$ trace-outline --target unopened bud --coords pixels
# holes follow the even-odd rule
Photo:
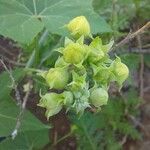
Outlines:
[[[70,21],[67,25],[68,30],[73,34],[71,35],[77,36],[75,37],[79,37],[83,35],[86,36],[90,35],[90,27],[89,23],[85,17],[83,16],[79,16],[75,18]]]

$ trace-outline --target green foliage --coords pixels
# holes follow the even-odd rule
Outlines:
[[[113,1],[107,0],[93,0],[93,6],[95,11],[107,20],[108,20],[112,28],[115,33],[115,36],[119,34],[116,32],[120,32],[120,30],[128,29],[132,20],[138,17],[137,20],[143,21],[146,20],[148,21],[149,18],[148,17],[150,14],[150,9],[149,0],[111,0]]]
[[[48,132],[47,128],[43,127],[42,129],[32,130],[33,129],[23,132],[19,133],[15,139],[16,140],[11,140],[13,139],[9,138],[0,143],[0,149],[3,150],[1,149],[10,150],[30,150],[37,149],[35,150],[41,149],[44,145],[48,143],[49,139],[48,138]],[[33,118],[32,121],[34,121]]]
[[[59,36],[59,35],[50,34],[48,30],[44,30],[40,35],[36,37],[30,45],[20,45],[23,46],[25,56],[26,66],[27,67],[32,67],[37,68],[44,67],[50,67],[54,66],[55,62],[59,55],[59,54],[55,49],[61,46],[63,41],[64,41],[64,38]]]
[[[135,106],[140,103],[136,92],[133,90],[125,92],[125,98],[120,97],[111,97],[106,106],[101,106],[101,104],[106,104],[108,99],[107,92],[110,81],[116,81],[120,84],[122,79],[114,74],[120,74],[120,68],[112,67],[114,62],[110,59],[108,54],[113,44],[113,41],[108,42],[112,34],[116,37],[126,31],[136,18],[140,23],[149,19],[149,15],[150,9],[149,0],[92,0],[16,0],[0,0],[0,34],[6,37],[12,38],[14,40],[20,42],[24,51],[23,60],[27,61],[26,66],[31,74],[34,82],[34,93],[46,93],[42,95],[39,105],[47,109],[46,113],[47,118],[58,113],[64,106],[67,110],[73,109],[80,115],[80,119],[77,114],[70,114],[70,118],[73,130],[76,137],[78,149],[85,150],[97,150],[101,149],[116,150],[123,149],[119,143],[124,136],[135,140],[141,138],[134,125],[129,120],[127,115],[135,116],[139,116],[139,110],[135,109]],[[11,81],[9,75],[4,71],[0,76],[0,136],[8,137],[0,143],[0,149],[15,150],[41,149],[44,145],[48,143],[49,139],[48,135],[49,127],[43,124],[27,110],[25,111],[19,132],[16,138],[13,141],[9,136],[12,132],[16,123],[16,118],[20,111],[11,95],[12,93]],[[121,61],[129,67],[130,75],[127,81],[127,86],[134,86],[133,73],[139,68],[140,58],[139,54],[125,54],[121,51],[117,51],[117,55],[121,58]],[[55,68],[67,69],[67,75],[55,75],[51,76],[51,70],[46,80],[51,84],[47,84],[44,79],[32,73],[28,67],[41,68],[44,70]],[[88,26],[88,22],[81,20],[75,21],[70,30],[72,36],[65,30],[70,27],[66,25],[70,20],[77,16],[85,16],[89,22],[92,31],[89,35],[89,28],[84,28],[84,22]],[[16,69],[12,73],[17,83],[25,74],[24,69]],[[97,107],[98,113],[93,114],[87,111],[83,114],[83,111],[88,107]],[[105,92],[95,94],[91,99],[91,92],[100,88]],[[150,66],[149,59],[149,55],[144,55],[144,61],[147,66]],[[62,88],[62,84],[56,77],[62,79],[67,76],[67,80]],[[92,38],[92,34],[99,33],[106,33],[100,37]],[[48,93],[50,87],[57,88],[52,90],[59,93]],[[79,38],[81,33],[89,38],[83,37]],[[104,21],[106,20],[109,22],[110,26]],[[80,25],[82,30],[77,29]],[[67,36],[70,38],[63,38]],[[69,52],[71,48],[72,53]],[[33,72],[38,70],[34,69]],[[102,38],[104,35],[105,39]],[[56,82],[55,84],[51,81]]]
[[[4,73],[0,75],[0,90],[1,88],[0,93],[1,97],[0,95],[0,101],[5,101],[5,98],[10,98],[10,95],[9,95],[12,89],[12,85],[13,87],[11,79],[8,74],[9,73],[5,72]],[[16,69],[12,74],[16,80],[16,82],[20,80],[19,79],[23,76],[24,73],[23,69]]]
[[[27,150],[31,148],[38,148],[44,146],[49,140],[48,135],[48,131],[49,127],[43,124],[34,116],[30,112],[26,110],[24,114],[23,120],[21,122],[21,127],[19,130],[18,136],[13,141],[10,136],[13,131],[15,127],[17,119],[17,117],[20,111],[19,107],[15,104],[15,100],[10,96],[12,89],[11,84],[11,80],[8,74],[9,73],[3,72],[0,76],[0,86],[1,90],[0,105],[0,128],[1,128],[0,132],[0,136],[4,137],[8,137],[7,139],[0,143],[0,149],[5,149],[9,150],[14,149],[22,149]],[[25,75],[25,71],[22,69],[16,69],[12,72],[14,79],[15,77],[16,82],[19,82],[19,78],[20,79]]]
[[[136,12],[135,7],[133,1],[134,0],[125,0],[127,1],[121,0],[116,1],[102,0],[94,0],[93,2],[93,6],[96,12],[103,16],[108,20],[109,20],[111,25],[112,25],[113,29],[114,30],[119,31],[119,29],[124,29],[128,27],[129,25],[129,21],[134,17]]]
[[[149,68],[150,66],[150,56],[148,55],[144,55],[144,59],[145,63]]]
[[[131,70],[137,70],[139,66],[140,60],[140,56],[137,54],[124,54],[120,56],[123,62],[126,63],[126,64],[129,68]]]
[[[143,0],[145,1],[141,0],[133,0],[134,3],[136,7],[136,11],[137,15],[141,21],[145,21],[143,20],[148,21],[149,19],[150,11],[149,13],[150,9],[149,0]]]
[[[99,16],[94,12],[91,4],[92,0],[76,0],[72,1],[68,0],[38,0],[40,1],[32,0],[0,0],[0,34],[5,35],[3,36],[9,37],[19,42],[24,43],[30,43],[37,34],[42,31],[43,28],[47,28],[50,32],[62,35],[66,34],[64,29],[65,29],[64,25],[71,19],[76,16],[81,15],[81,14],[86,16],[91,23],[92,31],[92,33],[103,32],[110,32],[111,30],[105,21]],[[101,26],[101,28],[98,27]]]
[[[119,143],[125,135],[129,138],[135,139],[139,139],[140,138],[140,134],[128,119],[126,115],[127,115],[125,111],[128,110],[128,115],[132,115],[137,116],[139,112],[135,107],[139,102],[139,100],[137,96],[137,93],[133,90],[131,90],[128,94],[128,95],[125,100],[121,97],[115,97],[111,99],[108,103],[99,113],[93,114],[89,112],[85,112],[84,115],[79,118],[75,115],[74,114],[70,114],[70,118],[72,123],[72,127],[75,128],[74,133],[77,139],[78,145],[78,149],[87,150],[100,150],[98,149],[104,150],[102,149],[117,150],[122,149],[121,145]]]
[[[12,137],[9,137],[5,140],[0,143],[0,149],[5,149],[9,150],[13,149],[22,149],[27,150],[32,147],[33,148],[41,148],[46,144],[49,142],[48,131],[49,127],[45,125],[44,125],[32,114],[28,111],[26,111],[23,119],[21,122],[21,127],[17,136],[13,141],[11,138]],[[0,103],[0,123],[1,121],[0,128],[1,128],[0,133],[1,136],[9,136],[12,132],[16,124],[16,118],[19,112],[19,109],[15,104],[12,99],[9,99],[9,101],[4,103]]]
[[[128,80],[127,80],[129,85],[133,85],[134,79],[134,75],[135,71],[137,71],[139,67],[140,61],[140,56],[137,54],[122,54],[124,55],[120,55],[120,57],[125,64],[129,67],[130,73]]]

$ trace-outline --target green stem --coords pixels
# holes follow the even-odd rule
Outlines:
[[[53,144],[50,146],[52,147],[56,145],[67,138],[72,135],[72,132],[69,132],[69,133],[59,139]]]
[[[41,47],[45,40],[45,37],[46,39],[49,33],[48,30],[45,30],[40,37],[38,36],[36,37],[34,43],[35,41],[35,47],[34,45],[35,48],[32,53],[27,63],[26,62],[26,67],[24,68],[29,68],[33,66],[33,63],[35,67],[37,67],[39,62],[40,51],[40,47]]]
[[[114,38],[116,38],[116,34],[118,30],[118,18],[116,4],[117,4],[117,0],[112,0],[112,16],[111,21],[112,19],[112,24],[113,34]]]
[[[42,70],[31,68],[25,68],[25,70],[31,72],[35,72],[39,73],[43,71]]]
[[[25,68],[27,68],[32,67],[32,66],[34,62],[35,55],[35,51],[34,49],[29,59],[26,64]]]
[[[35,39],[35,60],[34,58],[35,62],[34,60],[34,65],[36,68],[39,62],[39,60],[40,54],[38,40],[39,42],[39,38],[38,35]]]

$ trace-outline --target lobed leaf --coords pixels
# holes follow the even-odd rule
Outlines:
[[[42,31],[43,28],[47,28],[50,32],[55,33],[60,35],[64,35],[68,34],[66,33],[64,25],[68,23],[69,20],[77,16],[82,15],[86,16],[89,21],[90,22],[91,22],[92,33],[103,32],[111,32],[111,30],[108,24],[99,15],[95,13],[92,7],[92,1],[90,0],[56,0],[4,0],[0,0],[0,34],[5,35],[3,36],[9,37],[19,42],[24,43],[30,43],[38,33]]]

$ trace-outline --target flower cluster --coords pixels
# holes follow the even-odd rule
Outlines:
[[[111,81],[116,81],[120,87],[127,77],[128,77],[129,71],[126,65],[122,63],[120,58],[116,56],[116,60],[111,60],[108,53],[111,48],[113,44],[113,41],[111,41],[107,44],[103,44],[101,38],[98,37],[94,38],[91,37],[90,26],[87,20],[84,16],[79,16],[70,21],[67,26],[68,29],[71,33],[73,39],[65,38],[64,46],[56,50],[60,52],[60,56],[55,63],[55,67],[50,69],[46,71],[41,72],[40,74],[45,80],[50,89],[54,89],[61,90],[61,93],[57,93],[51,92],[41,96],[40,103],[37,105],[46,108],[46,114],[47,118],[56,114],[63,108],[61,107],[66,107],[67,111],[71,109],[76,111],[77,114],[82,114],[87,107],[94,107],[98,109],[103,105],[106,105],[108,100],[108,89]],[[91,44],[85,44],[85,39],[88,35],[91,39]]]

